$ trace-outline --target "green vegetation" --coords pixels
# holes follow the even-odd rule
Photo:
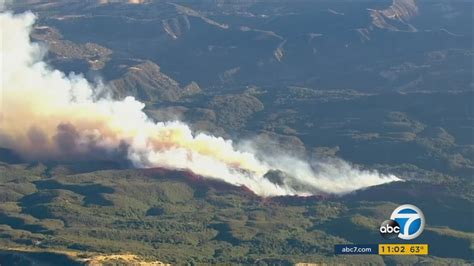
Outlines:
[[[0,246],[44,250],[64,250],[86,255],[92,252],[103,254],[121,254],[132,253],[149,259],[172,263],[214,263],[221,262],[244,263],[256,263],[337,262],[344,263],[349,258],[333,256],[334,244],[347,243],[377,243],[382,240],[376,231],[380,222],[386,219],[397,204],[383,201],[371,202],[355,199],[350,196],[296,201],[283,198],[277,199],[262,199],[237,188],[215,182],[190,179],[186,173],[178,172],[146,170],[106,170],[84,173],[50,176],[57,166],[72,172],[68,166],[23,165],[2,164],[0,189],[11,192],[8,197],[2,196],[0,203]],[[437,241],[437,236],[453,241],[459,250],[472,250],[472,234],[460,225],[453,224],[452,227],[434,228],[424,233],[429,241]],[[438,253],[434,250],[430,261],[457,262],[446,258],[456,257],[466,260],[470,259],[468,253],[450,254]],[[354,259],[367,262],[382,263],[382,258],[377,256],[362,256]],[[460,208],[458,199],[445,211],[460,215],[449,208]],[[436,224],[438,219],[430,216],[429,223]],[[390,261],[405,262],[397,258],[385,258]],[[355,195],[367,197],[361,192]],[[424,183],[414,183],[416,187]],[[472,207],[472,202],[466,207]]]

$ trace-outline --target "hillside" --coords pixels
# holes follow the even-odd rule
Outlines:
[[[63,0],[19,0],[5,4],[15,15],[29,10],[34,14],[21,19],[33,20],[18,32],[3,25],[3,60],[0,107],[0,265],[169,264],[211,264],[292,265],[296,263],[402,265],[466,265],[474,263],[474,158],[473,3],[466,1],[396,0],[307,1],[219,0]],[[408,203],[419,206],[426,218],[426,229],[413,243],[427,243],[431,247],[429,256],[334,256],[334,244],[403,243],[399,240],[384,240],[378,231],[381,222],[388,219],[395,207]],[[25,37],[11,46],[10,38]],[[15,53],[26,45],[26,53]]]
[[[471,224],[464,218],[473,206],[473,197],[462,192],[452,196],[451,191],[460,189],[455,185],[437,186],[416,182],[412,182],[382,186],[341,197],[313,198],[284,197],[278,198],[260,198],[242,188],[234,187],[215,181],[206,181],[196,176],[183,172],[160,169],[136,170],[103,170],[78,174],[68,165],[17,164],[13,165],[2,164],[0,210],[2,243],[3,247],[28,248],[43,252],[47,250],[68,250],[78,253],[77,257],[86,257],[90,254],[122,254],[133,253],[147,259],[179,264],[196,262],[205,263],[231,262],[236,263],[255,263],[260,262],[286,264],[300,262],[343,262],[349,258],[333,256],[333,245],[339,243],[380,242],[380,237],[376,229],[379,221],[385,219],[395,204],[405,202],[407,193],[413,195],[411,201],[419,202],[429,220],[431,229],[449,227],[449,231],[433,230],[425,232],[419,241],[433,246],[430,258],[414,258],[363,256],[356,259],[375,263],[412,261],[462,262],[444,258],[455,257],[467,260],[472,252],[470,241],[465,240]],[[438,211],[431,203],[419,201],[434,192],[446,207],[444,215],[435,215]],[[444,249],[440,244],[457,246],[456,250]],[[3,250],[0,258],[4,258],[10,252]]]

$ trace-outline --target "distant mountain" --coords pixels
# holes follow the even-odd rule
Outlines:
[[[131,95],[136,97],[144,101],[152,101],[156,102],[163,101],[176,101],[184,97],[192,96],[201,92],[201,90],[198,84],[194,82],[182,87],[177,82],[161,72],[159,66],[149,61],[145,61],[145,62],[128,67],[124,65],[120,65],[121,68],[126,68],[126,72],[120,78],[112,80],[110,84],[112,90],[116,97],[121,98]]]
[[[131,58],[152,62],[160,66],[162,72],[183,85],[194,81],[201,86],[234,86],[257,85],[263,86],[286,85],[313,86],[325,88],[342,88],[369,91],[425,91],[472,90],[472,4],[466,1],[389,0],[379,1],[299,1],[290,4],[286,1],[274,1],[270,6],[264,1],[84,1],[69,0],[51,3],[45,1],[21,2],[13,4],[17,11],[31,9],[39,14],[41,25],[50,27],[62,35],[64,47],[71,41],[83,47],[94,45],[107,49],[107,56],[95,55],[91,68],[95,69],[106,61],[110,64]],[[70,55],[73,65],[82,70],[90,63],[91,57],[85,64]]]

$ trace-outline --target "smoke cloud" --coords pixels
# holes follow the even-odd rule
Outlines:
[[[1,90],[0,103],[0,146],[12,149],[28,160],[75,160],[123,154],[138,168],[161,167],[172,169],[186,169],[204,177],[218,179],[234,185],[244,185],[259,195],[265,196],[286,195],[308,195],[320,193],[344,193],[370,186],[398,180],[394,175],[382,175],[374,171],[358,170],[342,160],[310,163],[290,157],[276,156],[257,156],[258,152],[254,152],[237,149],[232,141],[204,134],[194,134],[186,124],[177,121],[165,122],[154,122],[143,113],[144,104],[132,97],[116,100],[97,96],[95,92],[103,90],[102,85],[92,85],[82,76],[73,74],[67,75],[52,68],[43,61],[44,51],[38,44],[30,41],[29,35],[35,20],[31,13],[17,15],[2,13],[0,17],[1,42],[0,69]]]

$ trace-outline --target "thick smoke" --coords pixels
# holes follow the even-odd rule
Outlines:
[[[42,61],[44,52],[38,44],[31,42],[29,36],[35,17],[30,13],[19,15],[4,13],[0,15],[1,44],[0,66],[1,80],[0,117],[0,146],[13,149],[27,159],[36,160],[77,160],[85,157],[89,159],[99,156],[111,156],[118,153],[123,154],[137,167],[161,167],[173,169],[186,169],[205,177],[221,180],[234,185],[244,185],[256,193],[263,196],[286,195],[304,195],[320,193],[344,193],[361,188],[398,180],[395,176],[386,176],[373,172],[358,170],[341,160],[331,162],[310,164],[293,158],[272,155],[270,159],[259,159],[253,152],[237,150],[232,141],[204,134],[194,134],[187,125],[181,122],[154,122],[142,111],[144,104],[129,96],[121,101],[97,97],[94,92],[104,88],[92,85],[81,76],[72,74],[68,76],[61,72],[53,69]]]

